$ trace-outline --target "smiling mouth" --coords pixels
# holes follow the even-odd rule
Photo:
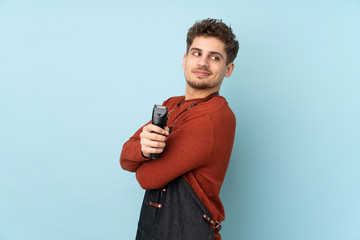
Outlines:
[[[208,71],[204,70],[199,70],[199,69],[197,70],[193,70],[193,72],[196,76],[201,77],[206,77],[211,75],[212,74]]]

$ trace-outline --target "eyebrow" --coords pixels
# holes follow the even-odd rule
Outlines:
[[[221,58],[224,59],[224,57],[221,53],[214,51],[210,51],[211,54],[216,54],[220,55]],[[188,51],[193,51],[193,50],[202,52],[202,49],[200,49],[195,47],[193,48],[192,48]]]

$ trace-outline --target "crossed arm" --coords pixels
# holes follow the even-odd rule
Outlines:
[[[204,116],[199,118],[188,119],[169,135],[168,129],[163,130],[152,124],[148,124],[139,130],[124,144],[120,159],[120,163],[123,169],[134,172],[136,172],[136,178],[143,189],[152,189],[164,187],[168,183],[176,178],[185,174],[190,171],[200,167],[205,164],[212,151],[214,142],[214,131],[212,119],[208,116]],[[150,153],[162,153],[158,159],[149,159]]]

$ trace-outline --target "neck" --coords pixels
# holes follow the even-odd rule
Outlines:
[[[191,88],[190,89],[187,85],[185,93],[185,100],[197,99],[204,98],[214,93],[219,91],[219,89],[218,88],[214,89],[203,89],[199,90]]]

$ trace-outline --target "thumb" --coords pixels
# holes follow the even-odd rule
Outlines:
[[[170,130],[168,126],[165,126],[164,129],[166,131],[165,135],[169,135],[170,134]]]

